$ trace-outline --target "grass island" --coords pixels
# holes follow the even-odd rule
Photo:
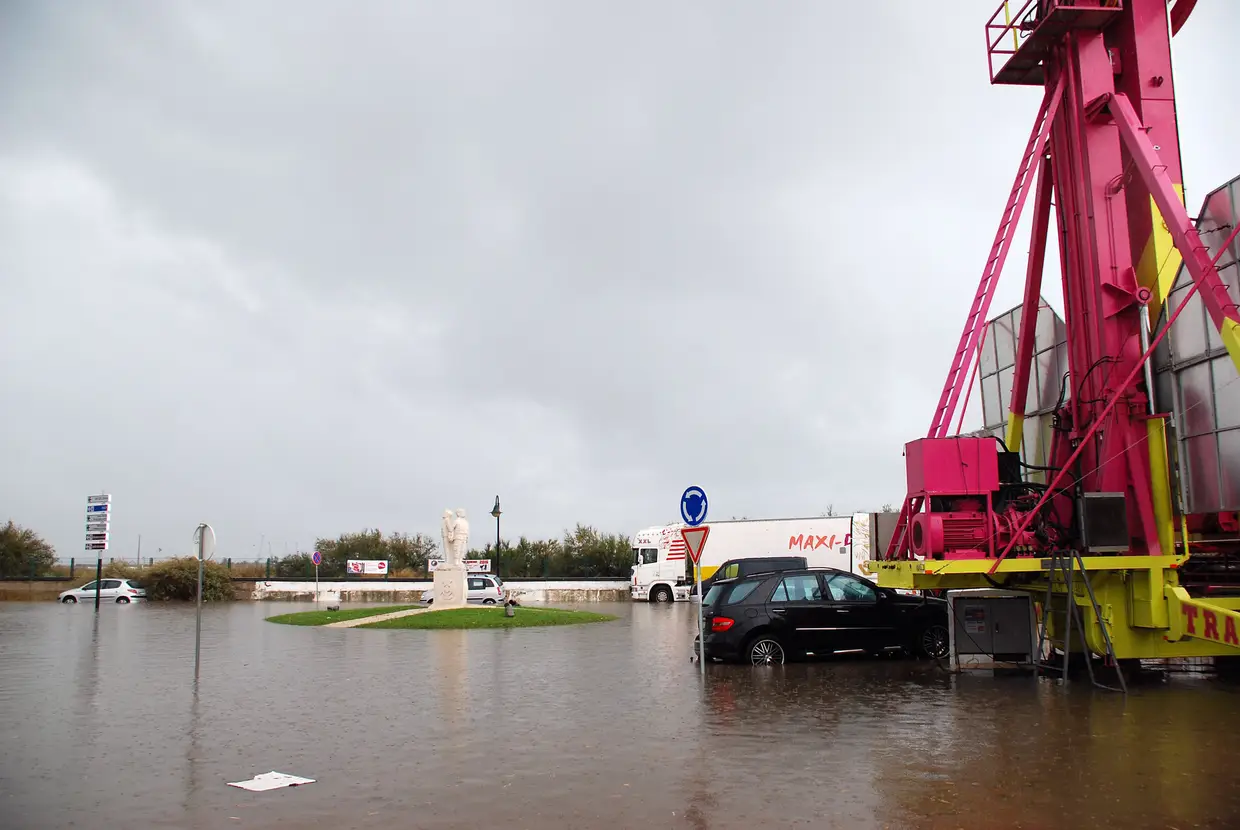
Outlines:
[[[495,629],[569,625],[616,620],[615,616],[593,612],[541,607],[519,606],[512,617],[506,616],[503,606],[470,606],[459,608],[434,610],[412,605],[394,605],[335,611],[309,611],[268,617],[266,621],[280,624],[306,626],[323,626],[342,623],[351,623],[350,627],[381,629],[459,630],[464,629]],[[383,617],[400,612],[407,612],[399,616],[364,622],[371,617]]]

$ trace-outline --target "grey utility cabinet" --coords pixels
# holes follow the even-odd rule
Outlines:
[[[947,597],[950,623],[951,669],[958,669],[1032,666],[1037,642],[1037,633],[1033,599],[1030,594],[996,589],[949,590]]]

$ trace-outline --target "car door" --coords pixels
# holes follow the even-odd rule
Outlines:
[[[829,605],[824,599],[823,586],[817,573],[799,574],[789,574],[780,579],[767,602],[767,609],[772,621],[772,626],[784,642],[787,648],[796,653],[817,655],[830,652],[830,633],[827,616]]]
[[[115,600],[119,593],[121,585],[121,581],[116,579],[106,579],[102,581],[100,593],[101,599],[106,599]]]
[[[877,651],[885,647],[893,634],[880,607],[877,588],[864,580],[842,571],[826,575],[826,586],[832,620],[833,638],[836,651],[853,650]]]
[[[79,601],[93,596],[97,582],[93,581],[75,590],[74,595]]]
[[[488,581],[480,577],[469,577],[467,580],[467,602],[481,602],[485,595],[485,590]]]

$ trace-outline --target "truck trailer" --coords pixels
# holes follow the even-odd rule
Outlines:
[[[699,565],[702,579],[709,579],[723,563],[731,559],[796,555],[805,557],[809,567],[830,567],[867,576],[863,569],[866,561],[872,559],[871,539],[894,524],[895,514],[856,513],[845,517],[746,519],[709,522],[710,532]],[[694,584],[694,575],[680,531],[686,525],[678,523],[644,528],[633,535],[631,600],[661,603],[689,600]]]

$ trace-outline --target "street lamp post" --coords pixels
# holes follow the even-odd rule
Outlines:
[[[500,576],[500,519],[501,513],[500,502],[500,498],[497,494],[491,514],[496,519],[496,537],[495,556],[496,560],[494,570],[496,577]]]

